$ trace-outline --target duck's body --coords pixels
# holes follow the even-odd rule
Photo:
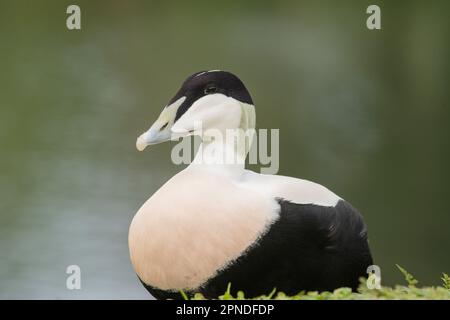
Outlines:
[[[323,186],[309,181],[288,177],[258,174],[245,169],[243,162],[228,164],[214,162],[216,154],[237,156],[245,159],[246,152],[227,142],[216,141],[203,143],[193,163],[168,181],[143,205],[134,218],[130,227],[129,242],[132,263],[140,279],[155,298],[179,298],[181,289],[187,292],[201,292],[207,297],[214,298],[224,293],[229,282],[235,290],[242,290],[250,297],[268,293],[274,288],[289,294],[295,294],[302,290],[331,290],[343,286],[356,288],[360,277],[365,276],[367,268],[372,262],[367,240],[366,228],[360,214],[349,204]],[[247,103],[225,100],[228,108],[242,108]],[[242,113],[238,124],[242,126]],[[231,116],[229,124],[235,122]]]

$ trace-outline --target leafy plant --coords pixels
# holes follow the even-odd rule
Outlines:
[[[275,288],[268,294],[253,298],[259,300],[352,300],[372,300],[376,299],[383,300],[450,300],[450,276],[444,272],[442,276],[443,286],[433,287],[417,287],[418,280],[405,269],[398,265],[396,265],[405,278],[407,286],[401,285],[397,285],[393,287],[382,286],[381,289],[369,289],[366,283],[366,279],[362,278],[357,292],[352,292],[351,288],[339,288],[331,292],[308,292],[302,291],[295,295],[289,296],[282,292],[277,292]],[[229,283],[226,292],[218,298],[221,300],[241,300],[246,299],[243,291],[238,291],[234,297],[231,291],[231,283]],[[206,300],[202,294],[197,293],[191,298],[194,300]],[[188,297],[184,294],[185,300]]]
[[[444,273],[443,272],[443,277],[441,278],[443,282],[443,286],[447,289],[450,290],[450,276],[448,274]]]
[[[185,300],[189,300],[188,296],[186,294],[183,290],[180,290],[180,293],[183,299]]]
[[[414,287],[417,283],[418,285],[418,280],[415,279],[413,275],[409,273],[406,269],[402,268],[400,265],[396,264],[396,266],[401,272],[404,276],[409,286]]]

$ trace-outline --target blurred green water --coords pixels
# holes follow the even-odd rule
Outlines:
[[[82,10],[82,31],[68,31],[65,26],[67,1],[46,1],[34,2],[3,0],[0,7],[0,298],[148,298],[147,294],[137,281],[128,258],[127,233],[131,218],[142,203],[167,180],[181,169],[170,162],[170,144],[156,146],[140,154],[134,148],[135,139],[154,119],[185,77],[198,70],[221,69],[233,71],[241,77],[251,92],[257,107],[257,123],[259,128],[280,128],[280,174],[305,178],[324,184],[360,209],[369,227],[370,241],[376,263],[381,266],[384,284],[400,282],[403,277],[395,270],[394,263],[402,264],[424,284],[437,284],[441,271],[450,271],[449,235],[450,215],[448,207],[450,112],[448,87],[449,79],[449,5],[444,1],[377,1],[382,9],[382,31],[370,31],[365,28],[366,10],[371,1],[291,1],[207,2],[166,4],[144,1],[77,1]],[[75,263],[82,268],[82,291],[68,291],[65,286],[65,268]]]

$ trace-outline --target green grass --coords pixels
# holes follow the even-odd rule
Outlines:
[[[366,283],[366,279],[361,279],[361,284],[357,292],[352,292],[351,288],[341,288],[337,289],[332,292],[301,292],[293,296],[286,296],[283,292],[279,292],[275,289],[266,295],[262,295],[253,299],[260,300],[351,300],[427,300],[431,299],[450,300],[450,276],[444,272],[442,275],[442,286],[417,287],[418,280],[411,274],[403,268],[398,265],[396,266],[404,276],[406,283],[405,285],[397,285],[393,287],[388,287],[382,286],[381,289],[368,289]],[[231,293],[231,284],[229,284],[225,293],[219,297],[219,300],[242,300],[246,299],[243,291],[238,291],[234,297]],[[190,300],[205,300],[206,298],[201,293],[196,293]],[[189,299],[185,293],[181,291],[183,298],[187,300]]]

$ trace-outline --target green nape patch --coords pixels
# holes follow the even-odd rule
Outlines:
[[[351,288],[339,288],[331,292],[301,292],[293,296],[288,296],[282,292],[277,292],[275,288],[269,294],[260,296],[251,300],[378,300],[450,300],[450,276],[444,272],[441,279],[444,285],[433,287],[417,287],[418,281],[407,271],[398,265],[396,265],[405,278],[407,285],[397,285],[394,287],[387,287],[383,286],[379,289],[369,289],[366,283],[366,279],[361,279],[361,283],[357,292],[352,292]],[[229,284],[225,293],[218,298],[220,300],[246,300],[244,291],[238,291],[235,297],[231,293],[231,284]],[[201,293],[197,293],[190,298],[181,290],[182,297],[187,300],[207,300]]]

